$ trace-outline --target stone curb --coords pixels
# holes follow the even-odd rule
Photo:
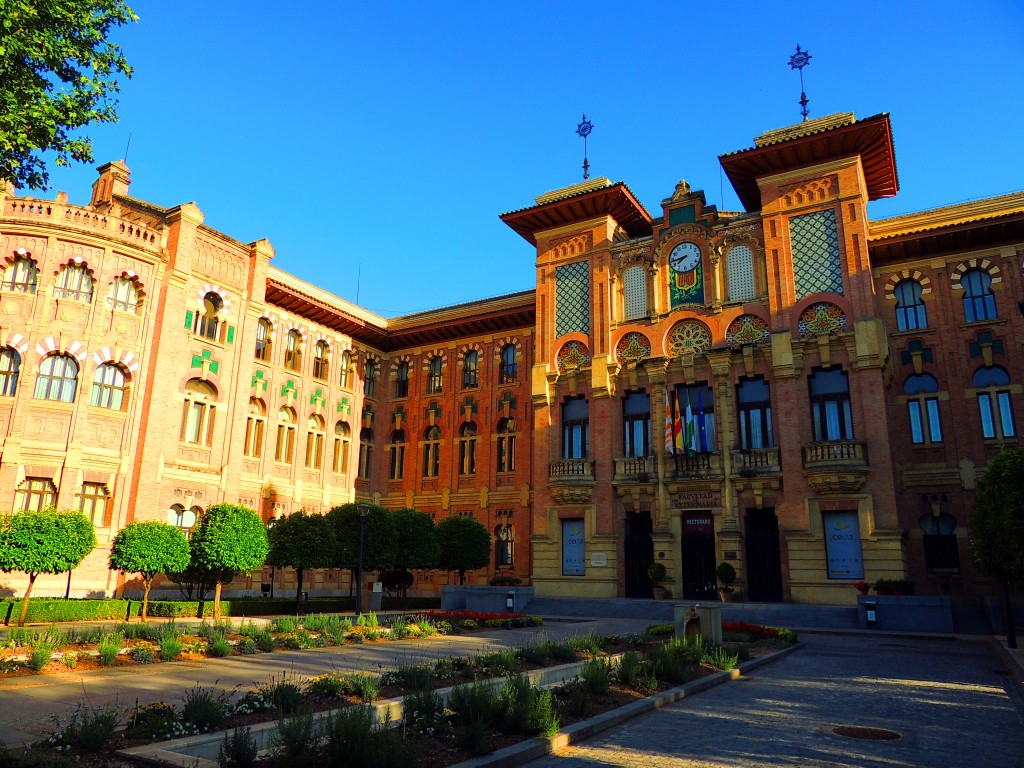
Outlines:
[[[734,669],[714,674],[669,690],[634,702],[572,725],[550,738],[539,737],[520,742],[480,758],[476,758],[456,764],[449,768],[513,768],[547,755],[572,744],[584,741],[636,717],[676,702],[684,698],[739,678],[744,674],[776,661],[795,652],[803,647],[800,642],[788,648],[745,662]]]
[[[1004,641],[997,637],[993,636],[989,640],[995,656],[1001,661],[1020,690],[1019,692],[1024,696],[1024,670],[1018,657],[1007,648]]]

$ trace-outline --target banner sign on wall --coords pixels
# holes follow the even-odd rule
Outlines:
[[[828,573],[828,577],[836,579],[864,579],[864,571],[858,513],[854,511],[823,512]]]
[[[585,576],[586,565],[585,560],[585,546],[584,519],[562,519],[563,575],[572,576]]]

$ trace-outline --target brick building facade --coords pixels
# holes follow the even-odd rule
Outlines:
[[[476,515],[495,536],[492,563],[475,581],[506,572],[532,582],[539,594],[649,597],[648,564],[663,562],[674,597],[714,597],[716,564],[732,563],[745,599],[850,603],[853,580],[910,577],[922,592],[969,600],[992,589],[972,568],[967,520],[978,476],[1000,446],[1020,444],[1024,197],[1021,193],[877,221],[867,219],[867,202],[899,191],[889,116],[860,120],[843,113],[762,134],[751,148],[720,157],[746,211],[721,212],[681,181],[654,218],[624,184],[598,179],[550,193],[501,218],[536,249],[537,289],[407,316],[383,319],[272,266],[269,242],[241,243],[206,226],[194,203],[166,209],[130,197],[128,169],[119,161],[102,166],[88,207],[3,194],[0,221],[0,508],[79,507],[94,517],[101,545],[72,576],[73,593],[114,591],[119,581],[105,567],[109,539],[129,520],[162,519],[187,527],[211,503],[236,500],[259,510],[264,519],[363,499],[432,513]],[[342,573],[317,573],[312,589],[344,589]],[[422,572],[417,586],[435,590],[448,577]],[[39,582],[39,590],[64,593],[64,577]],[[271,576],[265,571],[233,585],[248,590]]]

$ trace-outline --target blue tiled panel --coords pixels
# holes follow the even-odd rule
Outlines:
[[[556,338],[566,334],[577,332],[590,334],[589,262],[577,262],[577,263],[556,267],[555,273],[556,283],[555,330]]]
[[[795,290],[797,300],[818,292],[843,293],[842,272],[835,214],[834,210],[824,210],[790,218],[790,228]]]

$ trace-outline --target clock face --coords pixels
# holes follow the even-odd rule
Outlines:
[[[669,263],[672,269],[677,272],[689,272],[695,269],[700,262],[701,258],[701,251],[698,245],[692,242],[685,242],[676,246],[671,252],[669,258]]]

